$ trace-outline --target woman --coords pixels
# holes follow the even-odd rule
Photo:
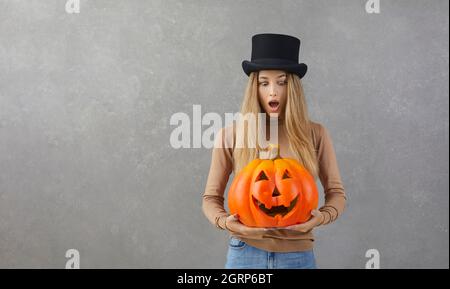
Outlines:
[[[231,173],[237,174],[252,160],[258,157],[256,148],[248,147],[236,147],[236,123],[220,130],[213,151],[210,169],[203,198],[203,211],[206,216],[216,227],[230,232],[229,244],[225,268],[317,268],[313,248],[313,228],[331,223],[341,215],[345,206],[346,196],[341,179],[331,138],[327,130],[323,125],[309,120],[301,79],[305,75],[307,68],[306,64],[298,62],[300,40],[292,36],[277,34],[258,34],[252,37],[252,61],[243,61],[242,66],[249,79],[241,109],[241,114],[257,114],[265,111],[269,120],[278,117],[278,141],[281,158],[296,158],[315,178],[319,177],[324,189],[325,203],[321,208],[312,211],[311,217],[307,222],[283,228],[256,228],[246,226],[239,221],[239,216],[228,214],[224,207],[224,192]]]

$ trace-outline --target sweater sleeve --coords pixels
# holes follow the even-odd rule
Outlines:
[[[229,177],[233,170],[232,144],[230,145],[228,134],[226,129],[222,128],[217,134],[212,152],[210,168],[202,200],[202,209],[204,214],[210,222],[219,228],[224,229],[218,222],[220,217],[228,215],[224,207],[224,193]]]
[[[328,224],[336,220],[341,215],[344,210],[347,198],[341,178],[335,153],[331,137],[327,129],[321,125],[320,130],[318,144],[319,177],[324,189],[325,199],[324,205],[319,209],[325,216],[322,226]]]

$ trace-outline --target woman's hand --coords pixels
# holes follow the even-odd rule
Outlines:
[[[238,214],[227,216],[224,222],[224,227],[229,231],[232,233],[248,238],[253,239],[261,239],[264,234],[268,231],[266,228],[261,228],[249,227],[243,224],[239,221],[239,218]]]
[[[281,228],[279,229],[285,229],[297,231],[302,233],[306,233],[313,229],[315,227],[321,225],[324,220],[324,216],[323,213],[316,209],[312,210],[311,214],[312,216],[307,222],[300,224],[293,225]]]

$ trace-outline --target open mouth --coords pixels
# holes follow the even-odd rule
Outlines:
[[[272,206],[272,208],[271,209],[267,209],[264,204],[260,202],[255,198],[252,196],[254,202],[256,206],[260,208],[264,213],[274,218],[277,214],[282,214],[280,215],[284,216],[292,210],[296,204],[298,199],[298,195],[294,200],[291,201],[289,207],[283,206],[285,205],[276,206]]]
[[[279,101],[277,101],[273,100],[275,101],[270,101],[269,104],[270,108],[274,111],[278,110],[279,105]]]

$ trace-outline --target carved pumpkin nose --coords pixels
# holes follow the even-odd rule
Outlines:
[[[276,186],[275,187],[275,188],[272,194],[272,197],[275,197],[281,195],[278,190]]]

